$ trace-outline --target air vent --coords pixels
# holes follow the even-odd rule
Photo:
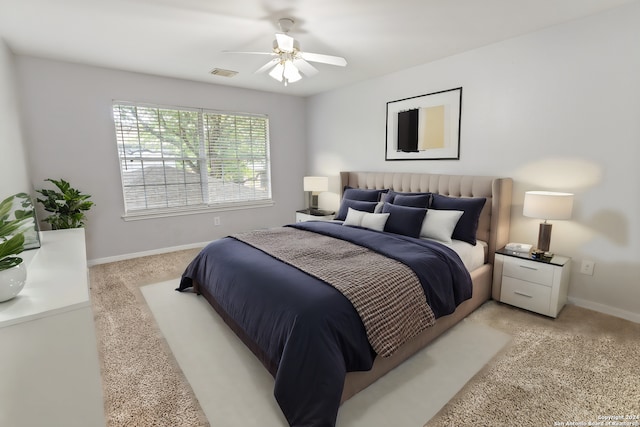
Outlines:
[[[210,72],[213,75],[225,77],[232,77],[234,76],[239,73],[236,71],[223,69],[215,68]]]

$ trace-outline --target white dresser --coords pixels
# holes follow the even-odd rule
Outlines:
[[[23,427],[62,426],[68,427],[105,426],[104,406],[94,322],[89,293],[84,229],[41,231],[41,248],[23,252],[21,256],[27,261],[27,281],[21,293],[13,299],[0,304],[0,426]]]
[[[500,301],[515,306],[555,318],[566,303],[567,299],[570,270],[570,258],[555,255],[552,259],[539,260],[518,256],[503,249],[496,252],[494,266],[494,286],[501,285]]]

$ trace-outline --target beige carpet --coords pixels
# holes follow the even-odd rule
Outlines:
[[[428,423],[428,427],[468,425],[473,424],[491,426],[537,426],[572,425],[596,425],[608,416],[628,415],[640,417],[640,324],[634,323],[570,305],[566,306],[555,320],[491,301],[470,315],[469,320],[483,323],[511,334],[514,338],[505,352],[495,359],[479,374],[462,389],[456,398]],[[640,418],[635,418],[636,425],[640,425]]]
[[[467,320],[501,330],[513,336],[512,342],[479,373],[426,425],[430,427],[472,425],[513,426],[551,426],[569,422],[589,424],[601,417],[621,415],[640,416],[640,325],[573,306],[567,306],[555,320],[490,301],[470,316]],[[90,271],[92,294],[101,359],[108,426],[209,426],[208,421],[144,301],[138,286],[165,281],[178,276],[197,251],[193,250],[142,258],[92,267]]]
[[[179,276],[198,250],[191,250],[100,265],[90,268],[91,297],[94,311],[101,366],[107,427],[203,427],[210,426],[188,383],[182,374],[144,301],[139,290],[140,286]]]

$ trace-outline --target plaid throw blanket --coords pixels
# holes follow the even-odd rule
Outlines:
[[[383,357],[390,356],[399,347],[435,323],[435,317],[425,298],[424,292],[417,276],[408,266],[363,247],[343,240],[299,229],[286,227],[255,231],[229,236],[248,244],[331,285],[343,294],[352,304],[363,321],[369,341],[376,353]]]

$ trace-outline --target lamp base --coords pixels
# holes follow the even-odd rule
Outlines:
[[[318,197],[319,197],[318,193],[309,191],[308,206],[306,207],[310,210],[318,210]]]
[[[543,252],[548,252],[549,250],[551,235],[552,225],[545,222],[540,224],[537,248],[536,249]]]

